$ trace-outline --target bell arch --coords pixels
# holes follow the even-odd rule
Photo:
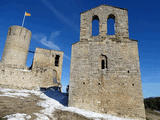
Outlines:
[[[116,31],[115,33],[115,15],[111,14],[110,14],[107,19],[107,33],[105,34],[110,35],[115,35]]]
[[[95,16],[92,16],[92,36],[98,36],[99,34],[99,17],[97,15],[93,15]]]

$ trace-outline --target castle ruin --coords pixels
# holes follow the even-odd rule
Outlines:
[[[77,107],[80,108],[96,112],[115,115],[120,116],[124,116],[132,118],[136,118],[144,120],[145,118],[145,113],[143,99],[141,82],[139,60],[137,40],[129,39],[128,24],[128,11],[125,9],[106,5],[102,5],[82,13],[81,14],[80,37],[80,41],[72,45],[71,68],[70,78],[69,101],[69,106]],[[115,21],[114,27],[115,33],[114,35],[108,35],[107,26],[107,21],[110,19],[114,19]],[[95,36],[92,35],[92,21],[97,20],[99,21],[99,35]]]
[[[60,51],[41,49],[43,48],[36,48],[36,49],[32,66],[29,69],[26,65],[27,58],[28,54],[31,36],[31,31],[23,27],[19,26],[11,26],[9,29],[2,58],[2,60],[0,63],[0,85],[3,86],[9,86],[17,88],[25,88],[29,89],[40,88],[45,88],[50,87],[57,86],[61,87],[61,82],[60,84],[62,70],[63,54],[64,53]]]
[[[129,38],[128,25],[128,11],[125,9],[106,5],[102,5],[82,13],[81,14],[80,41],[72,45],[71,68],[70,75],[69,102],[69,106],[76,107],[100,113],[116,115],[117,116],[123,116],[132,118],[136,118],[139,120],[145,120],[145,114],[142,91],[140,72],[138,49],[138,44],[137,40],[133,40]],[[61,79],[63,56],[63,52],[59,51],[42,49],[43,48],[36,48],[32,65],[29,69],[26,65],[26,62],[28,54],[31,36],[31,32],[25,28],[20,26],[13,26],[9,28],[9,29],[5,46],[2,58],[2,61],[0,61],[0,86],[9,86],[19,88],[28,88],[26,89],[40,88],[38,87],[45,88],[55,86],[61,87]],[[113,19],[115,22],[114,26],[115,34],[111,35],[108,34],[107,24],[109,19]],[[99,33],[97,36],[93,36],[92,23],[95,20],[99,21]]]

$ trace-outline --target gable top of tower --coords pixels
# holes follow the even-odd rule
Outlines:
[[[83,12],[81,12],[81,14],[86,13],[92,10],[102,8],[109,7],[117,9],[119,9],[127,11],[129,10],[125,8],[115,7],[117,6],[112,6],[104,4],[101,5],[94,8],[92,8]]]

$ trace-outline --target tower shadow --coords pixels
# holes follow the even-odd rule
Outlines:
[[[62,104],[62,105],[67,106],[68,106],[68,93],[64,93],[60,92],[59,88],[57,87],[50,87],[48,88],[40,88],[41,91],[47,96],[53,99],[54,99]]]

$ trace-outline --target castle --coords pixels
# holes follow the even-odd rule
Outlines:
[[[80,108],[96,112],[115,115],[141,119],[145,119],[145,113],[143,99],[141,82],[139,60],[137,40],[129,39],[128,26],[128,11],[125,9],[104,5],[102,5],[82,13],[81,13],[80,36],[80,41],[72,45],[71,67],[70,76],[69,101],[69,106],[77,107]],[[116,20],[114,26],[115,34],[113,35],[108,35],[107,26],[107,21],[110,19]],[[92,21],[97,20],[99,21],[99,33],[96,37],[92,35]]]
[[[9,29],[2,58],[2,60],[0,63],[0,85],[4,86],[8,86],[18,88],[25,88],[29,89],[40,88],[44,88],[56,86],[62,87],[60,82],[61,78],[62,66],[63,56],[63,52],[59,51],[42,49],[40,48],[36,48],[36,49],[32,66],[29,69],[26,65],[26,62],[29,49],[30,42],[31,36],[31,31],[23,27],[19,26],[13,26],[9,28]]]
[[[128,25],[128,11],[125,9],[106,5],[102,5],[82,13],[81,14],[80,37],[80,41],[72,45],[71,68],[70,74],[69,101],[69,106],[77,107],[80,108],[100,113],[109,114],[120,116],[124,116],[132,118],[138,118],[138,120],[145,120],[145,113],[143,99],[141,82],[139,61],[138,48],[137,40],[133,40],[129,38]],[[61,78],[63,56],[63,52],[59,51],[49,50],[38,48],[36,49],[33,62],[31,68],[27,68],[26,65],[27,56],[30,42],[31,35],[30,31],[23,27],[17,26],[13,26],[9,28],[9,29],[4,51],[0,65],[0,85],[13,86],[23,88],[27,88],[32,89],[38,87],[42,87],[61,86],[60,82]],[[111,35],[108,34],[107,25],[107,21],[112,18],[115,22],[114,26],[115,34]],[[92,35],[92,22],[95,20],[99,21],[99,33],[96,37]]]

